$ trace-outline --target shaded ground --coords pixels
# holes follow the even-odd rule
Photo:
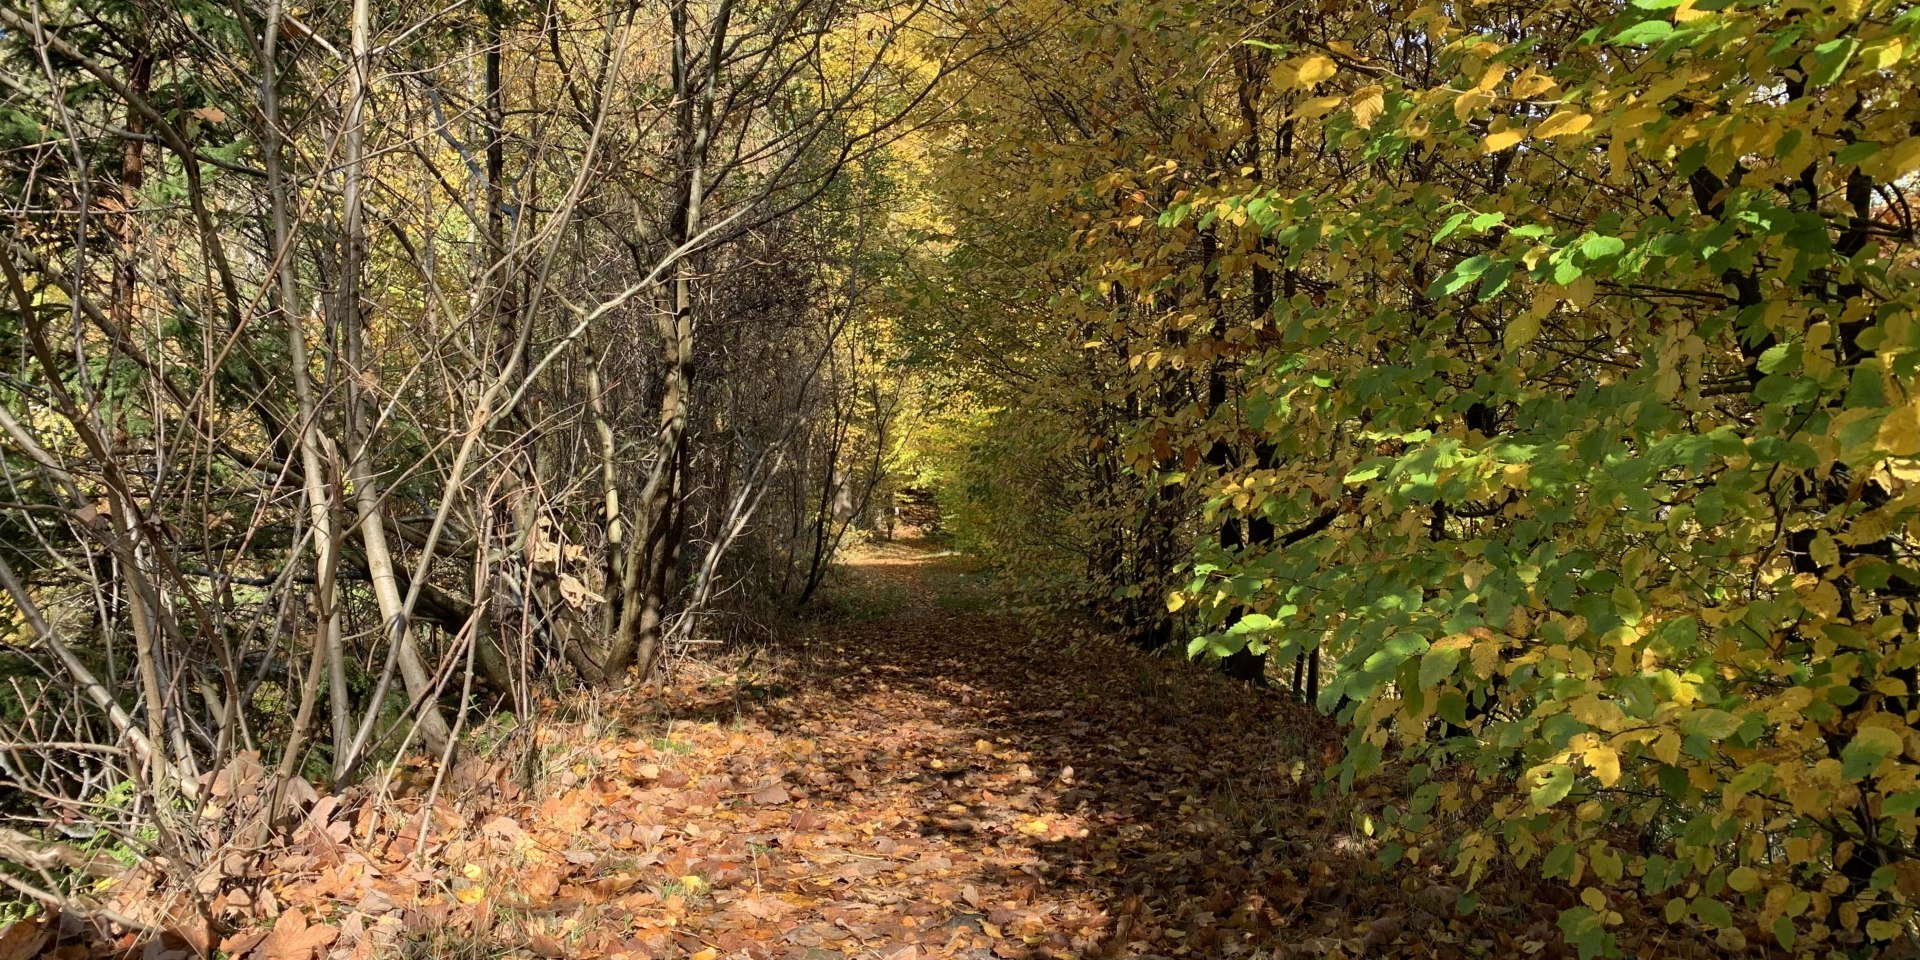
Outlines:
[[[1565,953],[1551,919],[1572,899],[1564,887],[1497,878],[1472,917],[1454,915],[1460,893],[1437,868],[1411,867],[1380,875],[1355,803],[1320,785],[1335,739],[1316,716],[1282,696],[1222,680],[1201,669],[993,612],[989,597],[955,565],[922,548],[893,545],[863,552],[828,599],[831,618],[727,669],[688,663],[658,695],[585,705],[574,722],[542,728],[538,784],[523,794],[509,761],[474,758],[455,771],[422,846],[416,838],[424,771],[394,787],[400,796],[323,799],[297,841],[229,912],[279,918],[224,940],[228,956],[290,960],[326,957],[841,958],[1559,956]],[[1646,940],[1627,949],[1689,957],[1694,945]]]

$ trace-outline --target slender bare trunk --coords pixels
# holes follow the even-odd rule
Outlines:
[[[684,478],[690,395],[693,383],[695,324],[692,296],[695,263],[683,253],[675,264],[670,300],[655,325],[663,345],[667,370],[660,409],[657,451],[638,505],[640,528],[630,550],[622,582],[622,611],[605,666],[608,680],[617,680],[632,665],[643,679],[650,674],[662,651],[666,607],[673,587],[682,544]],[[667,243],[678,251],[701,230],[705,187],[705,162],[711,127],[714,95],[732,8],[732,0],[723,0],[715,14],[705,58],[706,76],[695,80],[687,0],[674,0],[670,13],[673,31],[672,68],[675,97],[675,130],[680,149],[675,218]]]
[[[299,287],[279,109],[277,47],[282,7],[277,0],[270,5],[261,49],[262,75],[260,94],[267,137],[264,154],[279,305],[286,332],[289,354],[289,374],[293,383],[298,415],[297,428],[305,504],[315,543],[313,608],[318,634],[314,641],[314,662],[324,664],[329,685],[329,701],[333,743],[343,746],[352,735],[350,692],[347,683],[341,614],[335,599],[340,543],[333,492],[327,482],[330,472],[322,450],[323,441],[304,328],[304,298]],[[296,717],[295,730],[282,763],[283,775],[292,773],[318,692],[319,672],[310,669]]]
[[[432,681],[413,642],[407,608],[400,592],[385,528],[385,504],[371,463],[374,429],[364,383],[377,381],[377,364],[365,355],[364,320],[361,310],[361,286],[367,242],[365,218],[366,112],[371,76],[371,0],[355,0],[352,16],[352,66],[345,123],[344,170],[345,239],[341,285],[337,303],[347,348],[349,411],[354,445],[350,470],[359,510],[359,525],[384,636],[394,647],[407,695],[420,704],[420,730],[428,748],[442,749],[449,731],[433,698]],[[381,705],[373,702],[367,709],[378,712]]]

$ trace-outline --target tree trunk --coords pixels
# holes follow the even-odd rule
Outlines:
[[[666,609],[674,589],[684,533],[684,490],[690,398],[694,380],[695,319],[692,296],[695,262],[687,248],[701,230],[705,187],[705,164],[712,123],[713,105],[733,1],[723,0],[716,11],[705,56],[706,77],[695,80],[687,0],[674,0],[670,12],[672,27],[672,75],[675,94],[675,138],[680,147],[672,227],[666,241],[677,260],[669,297],[655,324],[663,349],[666,371],[659,416],[657,450],[638,504],[637,535],[630,546],[623,578],[620,621],[609,648],[605,671],[608,682],[617,682],[631,666],[642,679],[650,675],[662,652]]]
[[[349,411],[354,448],[351,470],[360,513],[359,521],[372,584],[382,623],[381,635],[397,647],[394,652],[408,696],[419,704],[420,731],[429,750],[443,750],[450,730],[432,697],[432,681],[413,642],[405,602],[398,590],[392,554],[386,536],[383,502],[371,464],[374,425],[362,386],[363,380],[376,378],[375,368],[364,355],[361,285],[367,240],[364,212],[366,105],[371,77],[370,0],[355,0],[352,25],[352,57],[344,150],[345,238],[341,285],[336,304],[347,347]],[[377,712],[382,705],[373,702],[367,709]]]
[[[261,98],[267,141],[264,153],[269,196],[272,249],[277,266],[276,287],[289,350],[289,368],[297,404],[297,445],[301,460],[303,493],[315,544],[313,605],[318,634],[313,640],[315,669],[310,670],[281,767],[283,777],[292,773],[305,739],[322,666],[329,684],[330,719],[337,760],[353,733],[350,692],[347,682],[341,613],[335,596],[341,540],[336,520],[335,486],[330,488],[328,462],[323,457],[323,440],[304,333],[305,306],[298,282],[279,109],[277,47],[281,7],[277,1],[270,7],[261,50],[262,67]]]

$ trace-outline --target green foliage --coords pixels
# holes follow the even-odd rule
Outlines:
[[[1131,4],[1097,12],[1056,10],[1069,22],[1024,54],[1043,64],[1022,82],[1067,90],[1062,63],[1088,64],[1078,99],[988,101],[1000,161],[1033,157],[1032,194],[1076,232],[1049,261],[1074,294],[1030,288],[1022,301],[1072,318],[1043,328],[1059,361],[1044,389],[1092,391],[1125,417],[1118,446],[1132,476],[1204,496],[1204,516],[1185,531],[1188,577],[1168,602],[1197,632],[1191,652],[1324,655],[1334,663],[1317,700],[1351,726],[1343,784],[1402,758],[1432,787],[1394,811],[1391,840],[1445,851],[1467,884],[1509,864],[1536,865],[1582,889],[1560,928],[1584,957],[1612,953],[1622,899],[1640,898],[1731,943],[1757,927],[1790,952],[1870,951],[1910,929],[1920,883],[1910,852],[1920,828],[1920,645],[1915,537],[1920,537],[1919,260],[1909,198],[1920,163],[1920,105],[1908,83],[1920,45],[1920,10],[1871,0],[1834,6],[1649,0],[1617,8],[1574,4],[1334,6],[1313,29],[1268,25],[1248,44],[1238,23],[1263,11]],[[1141,500],[1102,505],[1139,524]],[[1081,426],[1089,450],[1106,431]]]
[[[937,488],[944,529],[955,548],[990,565],[992,569],[1019,582],[1029,592],[1053,596],[1079,575],[1075,562],[1075,464],[1063,446],[1072,439],[1059,420],[1002,408],[980,412],[946,426],[952,448],[937,451],[948,459]]]

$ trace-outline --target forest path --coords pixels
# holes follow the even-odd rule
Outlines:
[[[692,954],[703,944],[724,954],[827,960],[834,957],[1229,956],[1248,952],[1270,933],[1269,900],[1307,897],[1305,884],[1353,867],[1293,856],[1270,829],[1318,814],[1306,795],[1314,778],[1283,775],[1301,742],[1285,736],[1284,703],[1177,662],[1150,660],[1094,640],[1078,641],[990,609],[993,598],[949,559],[920,546],[883,543],[856,552],[826,596],[827,615],[768,665],[772,673],[731,680],[745,695],[675,709],[689,748],[673,766],[716,801],[690,804],[699,836],[666,838],[658,849],[669,876],[683,868],[711,890],[687,903],[678,934]],[[686,719],[721,721],[709,729],[688,728]],[[685,832],[686,812],[664,818]]]
[[[919,546],[893,544],[861,549],[826,591],[826,615],[755,655],[683,663],[662,690],[601,700],[543,723],[538,737],[545,768],[532,791],[518,788],[509,761],[476,751],[450,771],[423,848],[416,840],[420,793],[400,782],[397,802],[317,808],[312,829],[279,864],[271,888],[280,918],[271,937],[229,938],[229,955],[283,960],[481,957],[839,960],[845,958],[1387,957],[1559,956],[1564,950],[1551,919],[1561,905],[1528,892],[1495,897],[1470,919],[1454,917],[1455,889],[1436,865],[1380,873],[1356,804],[1322,782],[1335,746],[1324,721],[1278,692],[1255,690],[1174,658],[1154,658],[1050,624],[994,612],[991,595],[951,560]]]
[[[1279,694],[1252,690],[1203,669],[993,611],[992,597],[953,561],[919,545],[883,544],[859,550],[826,593],[827,615],[741,669],[699,678],[690,666],[646,714],[622,722],[660,735],[623,741],[604,730],[596,770],[541,804],[536,821],[571,830],[566,878],[532,873],[534,951],[567,956],[838,958],[1377,956],[1418,944],[1417,956],[1515,954],[1524,939],[1558,945],[1543,920],[1477,943],[1448,929],[1456,890],[1423,878],[1411,899],[1373,879],[1372,851],[1344,803],[1313,796],[1327,756],[1320,720]]]

